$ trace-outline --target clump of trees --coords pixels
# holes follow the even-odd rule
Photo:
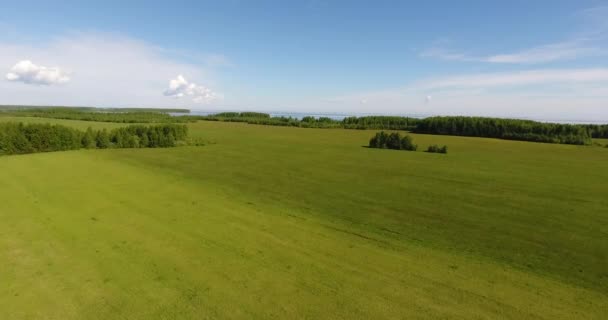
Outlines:
[[[390,149],[401,150],[416,151],[418,146],[414,144],[410,136],[406,135],[402,136],[399,132],[387,133],[382,131],[375,134],[376,135],[370,139],[369,143],[369,147],[372,148]]]
[[[81,147],[81,133],[77,130],[63,126],[44,124],[33,124],[25,125],[21,123],[2,123],[0,126],[0,153],[9,154],[43,152],[77,149]]]
[[[395,116],[365,116],[363,117],[350,117],[344,118],[341,122],[343,128],[350,129],[373,129],[396,130],[414,130],[417,124],[421,120],[415,118]]]
[[[441,147],[440,147],[437,145],[432,145],[428,147],[426,152],[433,153],[438,153],[447,154],[447,146],[445,145]]]
[[[112,130],[109,134],[109,139],[112,146],[119,148],[145,148],[168,147],[175,147],[178,141],[185,141],[188,134],[188,128],[184,125],[167,124],[165,125],[146,126],[142,125],[133,125]]]
[[[0,154],[19,154],[71,150],[83,148],[93,149],[120,148],[142,148],[173,147],[187,141],[188,130],[185,125],[170,124],[154,125],[150,126],[136,125],[119,128],[108,131],[107,129],[97,130],[89,128],[85,132],[61,125],[10,123],[0,123]]]

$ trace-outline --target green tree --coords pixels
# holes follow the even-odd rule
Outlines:
[[[97,148],[101,149],[105,149],[110,147],[111,143],[110,141],[110,137],[106,129],[105,128],[97,132],[96,139],[96,144]]]

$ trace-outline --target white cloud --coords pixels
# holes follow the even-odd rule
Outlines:
[[[449,61],[478,62],[484,62],[504,64],[530,64],[547,63],[556,61],[571,60],[594,56],[608,55],[608,49],[592,45],[586,40],[580,40],[568,41],[538,46],[510,53],[490,55],[488,56],[476,56],[450,51],[446,49],[435,47],[422,51],[419,56],[427,58],[434,58]]]
[[[605,50],[585,44],[583,41],[571,41],[569,42],[565,42],[546,45],[508,54],[502,54],[490,56],[482,59],[485,61],[495,63],[509,63],[520,64],[543,63],[564,60],[568,60],[597,55],[607,54]]]
[[[437,47],[433,47],[420,52],[419,56],[425,58],[434,58],[442,60],[453,61],[475,61],[481,58],[474,58],[462,53],[451,52],[451,51],[441,48]]]
[[[22,82],[27,84],[44,85],[62,84],[70,81],[68,74],[57,67],[47,67],[35,65],[35,64],[28,60],[22,60],[13,66],[10,73],[6,74],[6,80],[11,81]]]
[[[485,55],[479,54],[470,54],[447,49],[445,47],[447,41],[442,40],[434,41],[431,47],[420,52],[419,57],[433,58],[450,61],[471,61],[504,64],[530,64],[547,63],[566,60],[572,60],[596,56],[603,56],[608,55],[608,44],[607,40],[608,32],[608,6],[598,6],[579,11],[573,16],[577,17],[573,33],[563,41],[545,44],[522,49],[511,52]]]
[[[178,75],[176,78],[169,81],[169,88],[164,91],[164,95],[169,97],[180,98],[191,95],[193,102],[198,103],[208,103],[215,100],[219,98],[219,96],[208,88],[204,86],[198,85],[194,83],[189,83],[182,75]]]
[[[72,33],[36,43],[10,42],[0,42],[0,69],[4,68],[8,71],[16,62],[26,57],[32,61],[48,66],[49,62],[69,69],[74,74],[68,85],[54,86],[51,90],[48,86],[18,85],[10,81],[0,81],[0,104],[51,105],[98,106],[117,107],[176,107],[189,108],[193,103],[191,99],[162,99],[164,91],[167,87],[167,80],[178,74],[188,75],[195,83],[204,83],[218,88],[212,71],[203,63],[185,63],[183,57],[178,57],[169,50],[135,39],[114,34],[100,33]]]

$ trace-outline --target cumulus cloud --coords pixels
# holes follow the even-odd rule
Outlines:
[[[137,39],[115,34],[87,32],[85,33],[71,33],[40,40],[34,43],[26,42],[21,39],[12,40],[0,39],[0,70],[4,71],[0,76],[0,95],[2,104],[27,105],[54,105],[132,107],[137,106],[190,108],[193,103],[191,99],[162,99],[168,79],[174,79],[177,74],[186,75],[197,83],[203,83],[209,87],[222,87],[216,81],[215,71],[203,62],[193,62],[170,50]],[[30,85],[19,85],[5,78],[7,72],[15,73],[9,68],[25,57],[37,65],[50,66],[59,66],[64,74],[73,71],[74,75],[67,85],[57,85],[51,90],[41,90],[40,86]]]
[[[64,84],[70,81],[68,74],[57,67],[51,67],[39,66],[28,60],[21,60],[12,67],[11,72],[6,74],[6,79],[9,81],[22,82],[27,84],[44,85]]]
[[[169,88],[165,90],[164,95],[169,97],[180,98],[187,96],[192,97],[193,102],[198,103],[207,103],[215,100],[219,98],[217,94],[208,88],[204,86],[193,83],[189,83],[182,75],[178,75],[175,79],[171,79],[169,82]]]

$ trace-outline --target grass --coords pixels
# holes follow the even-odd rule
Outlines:
[[[190,124],[191,135],[215,142],[203,147],[133,150],[89,150],[0,157],[0,262],[0,309],[0,319],[79,319],[332,318],[355,319],[411,318],[602,319],[608,309],[608,200],[605,195],[608,178],[608,149],[448,136],[412,135],[421,150],[430,144],[449,145],[448,155],[363,148],[375,131],[312,129],[256,126],[237,123],[203,122]],[[111,127],[116,124],[31,118],[85,128],[89,126]]]

